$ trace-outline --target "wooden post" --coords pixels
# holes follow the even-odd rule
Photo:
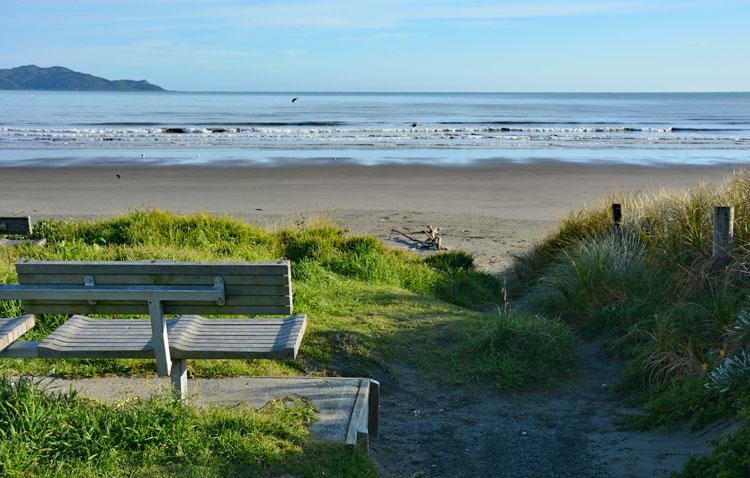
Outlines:
[[[621,230],[622,214],[622,208],[620,203],[612,203],[612,226],[614,232],[618,232]]]
[[[722,260],[728,258],[731,252],[733,245],[733,222],[734,218],[733,207],[721,206],[715,206],[713,214],[713,246],[712,255],[715,260]]]

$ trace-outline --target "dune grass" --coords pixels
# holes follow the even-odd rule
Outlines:
[[[516,280],[514,306],[565,321],[586,336],[604,337],[611,351],[626,359],[628,367],[621,387],[633,393],[644,413],[633,418],[632,424],[667,429],[685,421],[697,428],[722,416],[748,416],[750,355],[743,355],[750,344],[750,277],[748,270],[750,253],[750,174],[738,172],[719,184],[706,185],[689,191],[666,191],[649,195],[642,194],[612,198],[623,204],[624,219],[620,233],[612,231],[608,201],[599,207],[571,214],[552,235],[516,261],[513,270]],[[735,210],[735,247],[728,262],[718,262],[712,259],[712,211],[716,205],[734,206]],[[744,477],[750,472],[750,446],[732,441],[732,456],[743,463]],[[695,460],[685,470],[710,470],[707,460]],[[714,476],[700,473],[685,476]]]
[[[427,379],[454,384],[490,383],[500,392],[547,387],[568,377],[577,365],[573,334],[559,321],[529,314],[501,314],[502,283],[495,277],[475,270],[472,256],[459,250],[427,257],[386,247],[372,236],[350,234],[324,218],[314,218],[301,226],[272,231],[233,219],[199,215],[177,215],[159,211],[141,211],[97,221],[43,221],[34,230],[49,241],[45,248],[21,247],[0,249],[0,282],[15,283],[14,263],[21,257],[50,260],[116,260],[165,259],[180,261],[261,261],[291,259],[295,312],[308,314],[308,326],[297,360],[289,362],[269,360],[189,360],[190,376],[215,377],[246,375],[328,375],[376,377],[386,385],[399,381],[398,366],[407,365]],[[318,464],[330,476],[368,476],[371,464],[334,446],[317,444],[306,436],[299,424],[309,418],[307,411],[284,409],[230,418],[240,426],[243,420],[288,421],[291,435],[278,436],[276,429],[256,431],[258,444],[251,444],[232,427],[215,431],[210,439],[223,442],[191,461],[169,459],[180,454],[174,442],[160,441],[154,456],[140,459],[130,442],[111,442],[111,453],[92,446],[82,455],[76,450],[93,441],[111,440],[102,423],[122,410],[58,397],[53,402],[24,389],[24,406],[39,407],[36,412],[62,417],[69,413],[92,425],[94,431],[79,443],[59,437],[34,456],[16,456],[10,447],[6,452],[6,474],[39,473],[53,460],[49,454],[70,451],[75,456],[52,471],[61,475],[108,475],[124,466],[122,474],[150,475],[247,475],[241,470],[299,470],[293,476],[303,476]],[[0,360],[0,371],[8,375],[53,375],[73,378],[109,375],[155,375],[154,360],[5,360]],[[173,426],[191,428],[196,443],[208,440],[202,428],[210,428],[219,415],[189,411],[187,421]],[[38,315],[35,327],[23,338],[41,340],[67,319],[60,315]],[[172,413],[174,404],[140,402],[126,413],[137,417]],[[16,316],[24,312],[19,301],[0,301],[0,317]],[[132,418],[139,433],[151,433],[139,418]],[[56,422],[52,420],[39,430],[40,434],[50,433]],[[224,459],[236,469],[224,469],[216,463]],[[341,469],[335,474],[332,463],[338,460]],[[97,454],[93,462],[86,453]]]

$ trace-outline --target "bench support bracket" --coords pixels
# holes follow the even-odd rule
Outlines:
[[[153,340],[157,369],[157,373],[161,376],[170,376],[172,365],[169,348],[166,322],[163,304],[160,300],[150,300],[148,301]]]
[[[187,395],[187,359],[177,359],[172,362],[171,375],[171,381],[173,389],[172,391],[174,399],[179,400],[184,400]]]

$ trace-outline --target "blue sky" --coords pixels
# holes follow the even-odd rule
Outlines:
[[[668,0],[652,1],[600,0],[536,1],[372,0],[272,1],[250,0],[0,0],[0,69],[33,63],[42,66],[59,65],[109,78],[147,79],[168,89],[226,91],[738,91],[750,91],[750,2],[745,0]]]

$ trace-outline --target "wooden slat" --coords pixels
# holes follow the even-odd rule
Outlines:
[[[268,263],[173,263],[161,261],[108,262],[77,262],[22,260],[16,266],[20,284],[37,286],[46,285],[59,285],[66,286],[83,284],[85,276],[92,275],[97,286],[213,286],[215,277],[224,278],[226,302],[221,306],[201,301],[164,302],[165,312],[169,314],[240,315],[287,315],[292,313],[290,266],[288,261]],[[115,301],[99,300],[94,306],[85,301],[71,301],[55,299],[44,300],[35,297],[34,300],[24,300],[25,310],[31,313],[133,314],[144,314],[149,311],[145,300]]]
[[[24,308],[27,313],[46,314],[68,314],[72,313],[93,314],[148,314],[148,309],[145,303],[141,304],[98,304],[94,306],[86,303],[75,303],[75,307],[71,307],[71,303],[31,303],[23,301]],[[292,313],[292,306],[222,306],[210,305],[198,307],[192,306],[184,306],[177,303],[165,303],[165,310],[167,314],[194,314],[198,312],[207,315],[288,315]]]
[[[0,358],[38,358],[38,344],[41,342],[33,341],[16,341],[11,344],[0,352]]]
[[[185,316],[167,320],[167,327],[170,355],[176,359],[193,358],[216,359],[239,358],[270,358],[293,359],[297,354],[306,323],[306,316],[301,315],[282,319],[208,319],[198,316]],[[98,320],[82,316],[74,316],[40,343],[37,353],[41,358],[131,358],[154,357],[154,352],[149,319],[133,319]]]
[[[18,273],[19,284],[58,284],[62,285],[73,284],[83,284],[85,275],[92,275],[96,284],[103,285],[213,285],[216,275],[198,274],[187,275],[109,274],[36,274]],[[226,287],[249,286],[254,290],[259,290],[248,295],[263,295],[265,290],[274,293],[281,290],[288,291],[290,280],[288,275],[223,275]]]
[[[11,318],[0,318],[0,352],[14,342],[35,325],[35,319],[33,315],[26,315],[21,317]]]
[[[202,310],[207,306],[221,307],[232,306],[290,306],[290,297],[279,295],[269,295],[267,296],[228,296],[226,297],[224,306],[218,306],[213,302],[209,300],[196,301],[184,300],[177,301],[165,300],[165,306],[169,307],[171,305],[192,306],[195,311]],[[78,310],[77,307],[82,304],[90,305],[87,301],[83,300],[72,301],[57,298],[48,300],[24,300],[24,305],[47,304],[68,304],[68,308],[72,311]],[[120,305],[124,306],[133,305],[144,304],[145,298],[144,301],[132,300],[99,300],[96,306],[115,305]],[[33,295],[33,291],[24,291],[25,296]],[[62,295],[65,292],[55,292]],[[14,294],[8,293],[8,298]]]
[[[182,275],[186,274],[223,276],[230,275],[289,275],[290,269],[289,261],[258,263],[241,262],[233,263],[205,262],[195,262],[143,261],[42,261],[25,259],[17,262],[16,269],[19,274],[30,274],[34,273],[51,274],[86,274],[90,275],[101,274],[163,275]]]
[[[32,231],[31,217],[27,216],[25,217],[0,217],[0,234],[11,234],[30,235]]]

